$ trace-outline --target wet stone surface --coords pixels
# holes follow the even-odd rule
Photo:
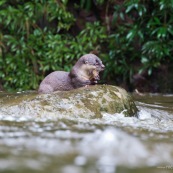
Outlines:
[[[26,116],[45,117],[55,118],[59,116],[66,116],[92,118],[101,118],[103,115],[103,113],[107,113],[111,114],[120,113],[122,112],[125,116],[136,116],[137,109],[130,95],[123,89],[118,87],[105,85],[101,85],[99,86],[93,86],[85,88],[76,89],[71,91],[57,92],[50,94],[39,94],[33,93],[17,94],[13,94],[6,96],[1,95],[0,104],[1,108],[0,109],[0,115],[2,114],[4,116],[8,115],[19,117]]]

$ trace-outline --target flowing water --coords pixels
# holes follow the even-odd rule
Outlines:
[[[136,104],[139,110],[138,118],[134,117],[124,117],[123,114],[113,114],[115,115],[105,114],[101,119],[91,119],[67,117],[63,117],[59,115],[55,118],[48,117],[42,118],[30,116],[25,116],[24,113],[22,117],[14,116],[4,116],[2,111],[0,115],[0,172],[21,173],[25,172],[56,173],[131,173],[145,173],[143,172],[154,173],[173,172],[173,95],[147,94],[145,95],[133,95]],[[10,97],[8,93],[0,93],[0,103],[5,98]],[[22,95],[23,93],[18,93]]]

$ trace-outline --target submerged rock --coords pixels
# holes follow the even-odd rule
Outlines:
[[[67,116],[83,118],[101,118],[104,113],[114,114],[117,113],[122,113],[126,116],[135,116],[137,112],[137,109],[133,100],[129,94],[123,89],[118,87],[107,85],[94,85],[96,86],[91,86],[74,90],[68,91],[58,91],[51,94],[42,94],[32,93],[8,94],[0,94],[0,116],[6,116],[8,115],[20,117],[23,116],[49,117],[51,120],[51,117],[62,117]]]

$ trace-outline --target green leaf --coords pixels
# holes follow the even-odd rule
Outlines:
[[[145,64],[149,62],[148,58],[147,58],[144,56],[142,56],[141,61],[141,63]]]
[[[152,68],[149,68],[148,71],[148,72],[149,77],[152,73]]]
[[[0,2],[0,6],[4,5],[6,2],[6,0],[1,0]]]

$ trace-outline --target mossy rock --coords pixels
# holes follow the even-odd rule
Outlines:
[[[51,94],[38,94],[34,93],[14,94],[9,95],[8,98],[4,93],[4,96],[0,98],[0,115],[4,114],[15,116],[26,116],[53,117],[70,116],[74,117],[89,118],[101,118],[104,113],[112,114],[119,113],[123,112],[125,116],[136,116],[137,110],[136,106],[133,100],[129,94],[123,89],[119,87],[107,85],[94,85],[96,86],[91,86],[73,90],[69,91],[58,91]]]

